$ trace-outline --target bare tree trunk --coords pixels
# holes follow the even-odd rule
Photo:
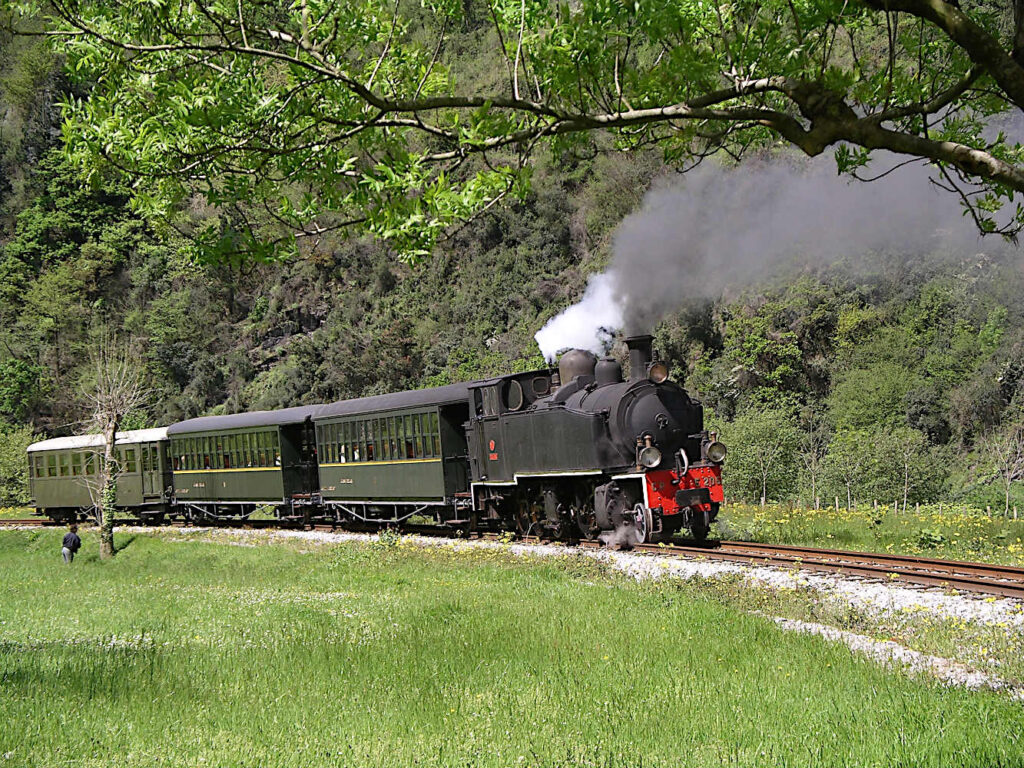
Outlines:
[[[852,508],[852,493],[851,484],[848,482],[846,485],[847,489],[848,501],[848,510]]]
[[[909,491],[909,464],[905,462],[904,486],[903,501],[903,512],[906,513]]]
[[[105,444],[103,466],[101,476],[102,481],[97,508],[97,514],[100,531],[100,559],[110,559],[115,555],[114,532],[114,527],[116,496],[116,481],[118,468],[115,451],[115,445],[118,421],[115,417],[108,424],[104,432]]]
[[[1019,64],[1024,66],[1024,0],[1013,0],[1014,20],[1014,33],[1011,57]]]

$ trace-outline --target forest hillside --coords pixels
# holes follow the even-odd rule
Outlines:
[[[162,424],[196,415],[282,407],[447,383],[543,366],[544,360],[533,336],[548,320],[580,298],[590,276],[608,266],[616,225],[641,206],[646,191],[670,175],[657,153],[604,153],[583,157],[539,157],[526,199],[493,207],[442,241],[429,259],[410,267],[375,240],[324,237],[287,260],[205,262],[190,230],[171,229],[135,210],[121,182],[86,184],[60,151],[60,103],[72,89],[51,53],[38,38],[0,39],[0,504],[26,501],[23,447],[41,435],[64,435],[82,428],[86,351],[96,338],[115,333],[135,343],[150,393],[148,407],[132,415],[126,427]],[[742,287],[726,285],[715,297],[686,302],[656,326],[656,345],[679,379],[700,399],[731,449],[726,480],[731,498],[815,501],[955,502],[1002,508],[1022,501],[1020,483],[1000,470],[999,447],[1024,415],[1024,259],[1001,243],[933,255],[882,249],[853,253],[810,267],[788,267]],[[196,222],[219,215],[197,200],[189,212]],[[467,35],[467,56],[483,43]]]

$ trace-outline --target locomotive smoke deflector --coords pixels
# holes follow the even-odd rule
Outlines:
[[[649,335],[628,336],[624,341],[629,351],[629,359],[630,367],[629,378],[630,382],[642,380],[647,377],[648,369],[653,357],[652,348],[653,336]]]

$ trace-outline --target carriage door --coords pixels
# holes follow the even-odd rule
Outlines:
[[[154,443],[140,445],[141,455],[142,493],[144,497],[160,495],[162,491],[162,481],[160,469],[159,445]]]
[[[319,464],[317,454],[316,429],[311,419],[307,417],[302,426],[300,450],[300,458],[302,469],[304,486],[307,492],[312,493],[318,491],[320,487],[318,473]]]

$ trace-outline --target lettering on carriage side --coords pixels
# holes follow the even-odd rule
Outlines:
[[[353,481],[354,482],[352,478],[341,478],[336,481],[340,484],[353,484]]]
[[[193,483],[193,488],[198,488],[202,489],[205,488],[205,482],[195,482],[197,483]]]

